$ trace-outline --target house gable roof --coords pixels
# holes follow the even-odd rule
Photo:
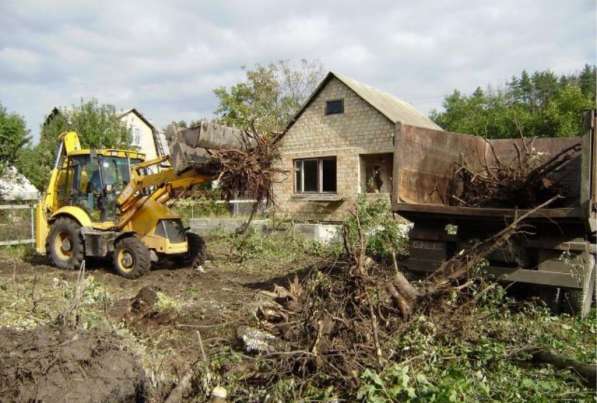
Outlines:
[[[129,113],[133,113],[139,117],[146,125],[150,127],[153,132],[157,131],[156,130],[155,126],[147,119],[135,108],[132,108],[126,111],[125,111],[118,115],[118,118],[121,118],[129,114]]]
[[[320,83],[301,108],[291,120],[287,126],[286,131],[293,125],[331,79],[335,78],[344,84],[362,99],[383,115],[389,120],[394,123],[398,122],[410,125],[437,130],[443,130],[442,128],[417,110],[414,106],[392,95],[357,81],[341,74],[330,71]]]

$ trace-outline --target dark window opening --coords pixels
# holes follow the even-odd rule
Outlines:
[[[336,184],[336,160],[326,159],[322,161],[322,192],[336,192],[337,189]]]
[[[325,114],[327,115],[336,114],[340,114],[344,113],[344,106],[343,99],[338,99],[340,100],[334,100],[326,101],[326,107]]]
[[[303,183],[303,192],[318,192],[318,160],[303,160],[303,174],[304,178]]]
[[[305,159],[295,160],[295,193],[335,193],[337,190],[337,180],[336,157],[325,157],[327,158],[309,159]]]

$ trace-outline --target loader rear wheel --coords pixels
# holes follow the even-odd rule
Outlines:
[[[132,236],[121,239],[116,243],[113,257],[115,270],[120,275],[126,278],[132,279],[140,277],[148,271],[151,266],[150,251],[137,237]]]
[[[84,259],[84,247],[81,232],[81,227],[77,222],[72,219],[64,217],[59,217],[52,225],[48,236],[46,240],[46,252],[54,266],[64,269],[78,269]]]
[[[186,237],[187,235],[188,250],[182,257],[181,263],[186,267],[190,267],[194,269],[198,268],[204,264],[206,260],[206,248],[204,240],[200,236],[196,234],[191,232],[187,232]]]

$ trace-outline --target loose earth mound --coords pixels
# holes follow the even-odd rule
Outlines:
[[[144,401],[145,393],[145,374],[133,353],[125,349],[116,335],[98,330],[80,331],[45,326],[34,329],[21,331],[8,328],[0,328],[0,394],[6,401],[27,402],[31,401],[40,402],[127,402]]]

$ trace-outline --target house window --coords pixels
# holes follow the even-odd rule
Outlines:
[[[337,189],[336,166],[336,157],[326,157],[324,158],[294,160],[295,174],[295,193],[335,193]]]
[[[139,127],[134,127],[133,132],[133,145],[140,145],[141,132]]]
[[[326,105],[325,114],[327,115],[336,114],[340,114],[344,113],[344,104],[343,99],[337,99],[339,100],[334,100],[326,101]]]

